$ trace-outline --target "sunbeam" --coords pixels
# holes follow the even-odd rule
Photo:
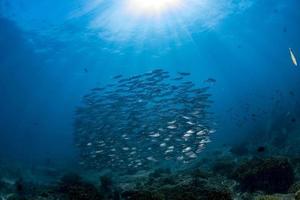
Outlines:
[[[191,41],[191,32],[199,32],[215,28],[222,20],[236,9],[233,5],[233,0],[146,0],[113,0],[109,2],[98,0],[91,0],[83,10],[80,15],[88,15],[92,16],[89,28],[99,33],[99,37],[106,40],[120,43],[125,42],[132,45],[137,43],[141,44],[158,42],[171,43],[181,43],[184,41]]]
[[[152,15],[162,14],[171,10],[178,8],[182,2],[181,0],[129,0],[128,3],[128,4],[132,9],[133,12],[141,12],[145,14]]]

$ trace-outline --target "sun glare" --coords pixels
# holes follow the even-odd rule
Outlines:
[[[179,7],[181,3],[181,0],[129,0],[128,3],[132,10],[140,13],[149,14],[162,14],[168,11],[175,9]]]
[[[155,44],[161,45],[175,43],[181,45],[187,41],[193,41],[193,32],[199,32],[212,29],[218,25],[224,18],[234,12],[247,9],[250,0],[244,0],[236,6],[235,0],[112,0],[108,1],[102,0],[83,0],[88,3],[84,8],[80,9],[78,13],[76,11],[73,17],[79,17],[84,16],[91,17],[89,27],[93,31],[98,31],[98,36],[108,41],[112,41],[120,43],[123,42],[130,45],[145,46]]]

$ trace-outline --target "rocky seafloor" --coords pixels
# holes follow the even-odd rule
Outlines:
[[[168,168],[160,168],[150,171],[142,170],[129,174],[116,174],[108,171],[104,173],[88,172],[83,173],[65,172],[49,168],[34,169],[28,169],[26,174],[21,170],[7,169],[3,165],[1,170],[0,195],[0,200],[94,200],[102,200],[110,199],[117,200],[121,199],[128,200],[196,200],[200,199],[225,200],[235,199],[248,200],[254,199],[257,200],[285,200],[293,199],[300,200],[300,158],[289,158],[282,156],[243,156],[237,157],[229,152],[226,153],[214,152],[210,156],[204,158],[194,165],[178,171],[173,171]]]
[[[168,168],[142,169],[137,171],[129,170],[127,172],[119,173],[107,170],[102,172],[73,169],[69,167],[60,168],[49,165],[39,166],[30,166],[16,165],[0,160],[0,200],[203,200],[277,200],[300,200],[300,132],[297,125],[293,126],[288,125],[283,127],[281,123],[281,128],[274,128],[265,134],[259,130],[254,134],[235,144],[210,147],[201,155],[197,162],[177,170]]]

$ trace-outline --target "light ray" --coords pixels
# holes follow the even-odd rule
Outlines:
[[[134,12],[143,12],[144,14],[153,15],[161,14],[177,8],[182,4],[182,1],[180,0],[130,0],[128,1],[128,5],[132,10]]]
[[[161,41],[180,44],[185,41],[190,42],[194,40],[191,38],[192,32],[199,32],[216,27],[224,18],[232,13],[234,9],[240,9],[241,6],[236,4],[235,0],[111,0],[113,1],[90,0],[90,2],[85,8],[91,14],[91,8],[98,7],[93,12],[89,29],[95,30],[99,30],[99,37],[107,41],[129,43],[143,43],[143,45],[139,44],[136,46],[142,46],[155,41]],[[247,2],[252,0],[245,0],[242,2]]]

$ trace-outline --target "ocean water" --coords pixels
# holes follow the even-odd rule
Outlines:
[[[182,169],[198,168],[207,170],[213,178],[221,176],[230,181],[236,181],[236,185],[246,185],[241,180],[237,180],[228,175],[230,170],[220,173],[215,162],[225,160],[237,168],[248,160],[287,159],[293,169],[293,182],[284,184],[290,186],[299,182],[300,128],[300,25],[300,2],[296,0],[270,0],[266,1],[250,0],[152,0],[147,1],[137,0],[76,0],[72,1],[44,0],[0,0],[0,179],[10,183],[20,179],[33,183],[56,183],[65,172],[75,172],[97,185],[100,174],[108,173],[114,183],[139,182],[135,178],[151,172],[161,166],[175,172]],[[189,96],[178,98],[179,90],[172,90],[173,105],[166,100],[167,96],[150,98],[149,93],[159,96],[158,87],[164,92],[170,91],[170,87],[182,84],[186,80],[168,80],[179,76],[189,81],[199,89],[208,87],[207,92],[210,106],[200,111],[208,114],[198,115],[194,122],[189,117],[203,99],[193,99]],[[167,79],[168,89],[144,79],[145,74],[154,72],[159,69],[170,75]],[[112,92],[112,96],[104,95],[101,106],[83,100],[96,88],[103,87]],[[128,81],[142,74],[134,86],[122,93],[110,85],[124,78]],[[281,187],[269,189],[262,186],[246,192],[262,191],[266,193],[296,193]],[[186,138],[182,135],[190,130],[194,135],[202,124],[208,136],[204,138]],[[233,197],[240,199],[241,190],[228,184]],[[139,148],[138,153],[128,160],[127,148]],[[203,145],[195,157],[185,153],[191,149],[196,152],[197,146],[201,141]],[[2,190],[0,185],[0,197],[4,199],[15,190]],[[172,155],[166,155],[165,145],[176,147]],[[135,168],[130,164],[131,160],[142,160],[142,165]],[[108,156],[114,146],[117,148],[113,163]],[[30,199],[37,199],[32,191],[21,194]],[[81,117],[76,114],[77,108],[84,108],[85,115]],[[172,119],[177,119],[175,130],[170,130]],[[124,134],[130,135],[128,143],[120,138]],[[94,144],[104,139],[105,148]],[[112,166],[123,159],[122,168]],[[170,136],[172,140],[167,144],[162,141]],[[179,157],[190,157],[194,157],[181,162]],[[147,112],[140,102],[148,103]],[[153,73],[152,77],[161,78],[161,74]],[[186,92],[194,88],[190,86],[182,90]],[[117,179],[119,174],[131,176]],[[103,95],[101,91],[94,90],[97,95]],[[153,144],[153,150],[145,151]],[[95,155],[97,151],[103,151],[103,154]],[[186,121],[179,120],[186,115]],[[163,199],[177,199],[169,196]],[[201,199],[215,199],[209,196]],[[160,136],[152,136],[158,131]],[[49,175],[50,171],[58,176]],[[154,98],[163,98],[155,102]],[[184,109],[179,112],[172,109]],[[131,101],[125,99],[130,95]],[[122,78],[114,77],[122,74]],[[103,195],[108,199],[114,198]]]

